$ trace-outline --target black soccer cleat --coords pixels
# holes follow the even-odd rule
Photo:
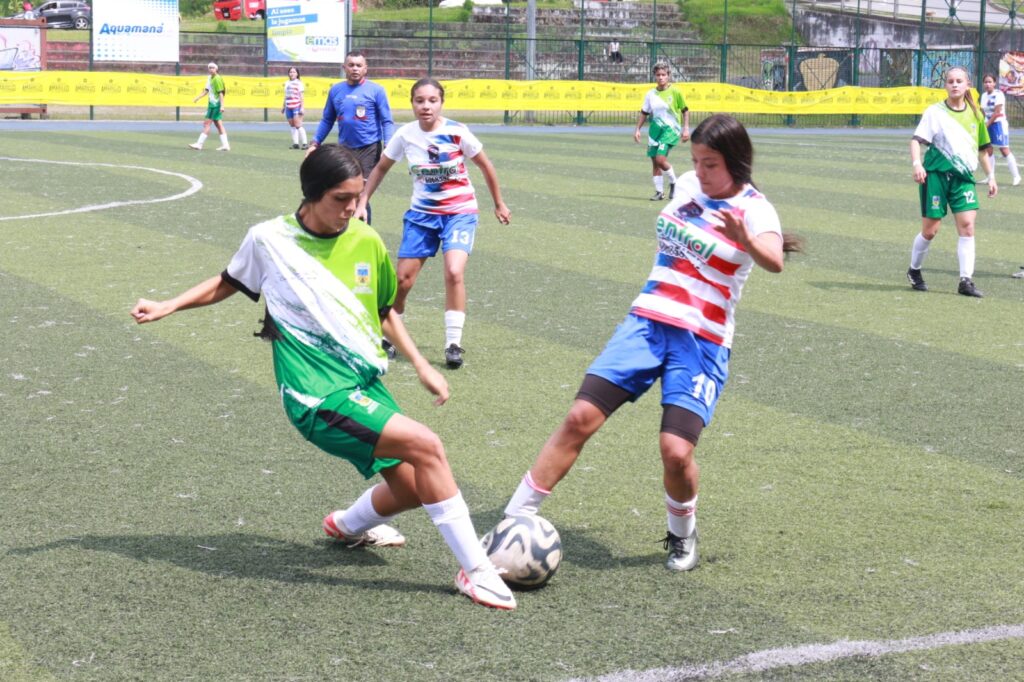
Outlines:
[[[459,369],[463,364],[463,357],[464,349],[456,344],[452,343],[445,350],[445,356],[446,366],[450,369]]]
[[[907,272],[907,278],[913,290],[925,292],[929,290],[922,276],[920,269],[909,268]]]
[[[382,347],[386,353],[388,360],[394,360],[397,356],[397,349],[390,341],[386,339],[382,339],[381,344]]]
[[[971,278],[967,277],[962,277],[959,282],[958,289],[958,293],[965,296],[983,298],[983,293],[976,288]]]
[[[650,196],[650,201],[660,201],[664,200],[664,193],[662,192],[655,192],[653,196],[651,198]]]

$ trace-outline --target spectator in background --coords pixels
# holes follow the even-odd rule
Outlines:
[[[390,107],[385,90],[379,85],[366,79],[367,61],[362,51],[353,50],[346,55],[344,66],[346,80],[331,86],[323,111],[322,119],[310,144],[308,154],[325,141],[337,120],[340,145],[353,153],[361,165],[364,179],[368,178],[380,158],[383,147],[391,138],[395,130]],[[372,216],[368,205],[366,211],[366,222],[370,224]]]
[[[623,58],[620,49],[620,43],[616,40],[612,40],[609,45],[609,60],[613,63],[623,63]]]

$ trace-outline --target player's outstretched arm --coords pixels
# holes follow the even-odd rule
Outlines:
[[[434,404],[438,406],[442,405],[449,399],[449,389],[446,379],[422,356],[405,327],[401,317],[392,309],[382,321],[382,328],[386,336],[402,355],[412,363],[422,384],[432,395],[436,396]]]
[[[501,224],[509,224],[511,219],[511,212],[503,200],[498,180],[496,171],[489,159],[483,151],[481,151],[471,159],[483,173],[485,181],[494,203],[494,213],[496,217]]]
[[[173,298],[162,301],[154,301],[146,299],[139,299],[130,313],[137,323],[142,324],[159,320],[175,312],[181,310],[209,305],[222,301],[238,291],[229,284],[218,274]]]

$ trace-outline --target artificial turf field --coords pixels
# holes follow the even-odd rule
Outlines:
[[[832,135],[755,131],[755,180],[807,246],[779,276],[756,270],[743,293],[729,384],[697,451],[703,474],[699,513],[702,560],[697,570],[678,576],[663,569],[664,506],[657,444],[658,390],[613,416],[542,510],[561,531],[565,560],[549,587],[520,595],[517,612],[491,612],[454,593],[455,562],[424,512],[409,512],[395,521],[410,543],[401,550],[350,550],[329,544],[319,528],[324,513],[350,503],[366,485],[349,466],[306,444],[289,425],[276,399],[269,347],[252,337],[263,309],[242,296],[139,328],[127,314],[136,299],[169,297],[224,268],[249,225],[297,207],[300,152],[290,151],[284,125],[237,127],[228,154],[188,151],[198,126],[59,127],[28,124],[0,131],[0,415],[0,680],[564,680],[571,679],[1024,680],[1024,282],[1007,276],[1024,263],[1024,185],[983,200],[978,222],[976,282],[985,299],[957,296],[956,231],[947,219],[924,266],[930,293],[911,292],[903,276],[919,221],[904,132]],[[479,128],[514,217],[504,228],[485,209],[469,269],[465,367],[448,375],[453,399],[436,409],[407,363],[398,360],[385,380],[407,412],[439,432],[480,534],[492,526],[538,449],[565,413],[586,367],[619,322],[648,273],[655,245],[648,162],[626,128],[611,134],[531,134],[513,129]],[[439,262],[430,262],[412,294],[406,320],[425,355],[441,366],[443,290]],[[410,183],[399,165],[373,200],[374,225],[396,248]],[[143,202],[63,215],[42,214],[129,201]],[[678,171],[690,165],[685,147],[672,154]],[[484,207],[490,202],[476,167],[472,171]]]

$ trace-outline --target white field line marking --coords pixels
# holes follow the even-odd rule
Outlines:
[[[898,640],[860,641],[841,640],[830,644],[814,644],[765,650],[745,655],[727,662],[716,662],[697,666],[665,667],[640,671],[627,670],[587,679],[592,682],[661,682],[710,679],[728,674],[755,673],[780,668],[827,662],[854,657],[876,657],[888,654],[935,649],[950,646],[981,643],[1011,639],[1024,639],[1024,623],[936,634]]]
[[[27,219],[56,216],[88,212],[139,204],[151,204],[182,199],[199,191],[203,186],[202,182],[195,178],[184,174],[152,168],[139,166],[90,162],[76,162],[4,157],[0,157],[0,160],[30,163],[44,163],[75,166],[89,166],[139,170],[185,179],[190,185],[189,189],[173,196],[151,199],[117,201],[104,204],[93,205],[53,212],[15,216],[0,216],[0,221]]]

